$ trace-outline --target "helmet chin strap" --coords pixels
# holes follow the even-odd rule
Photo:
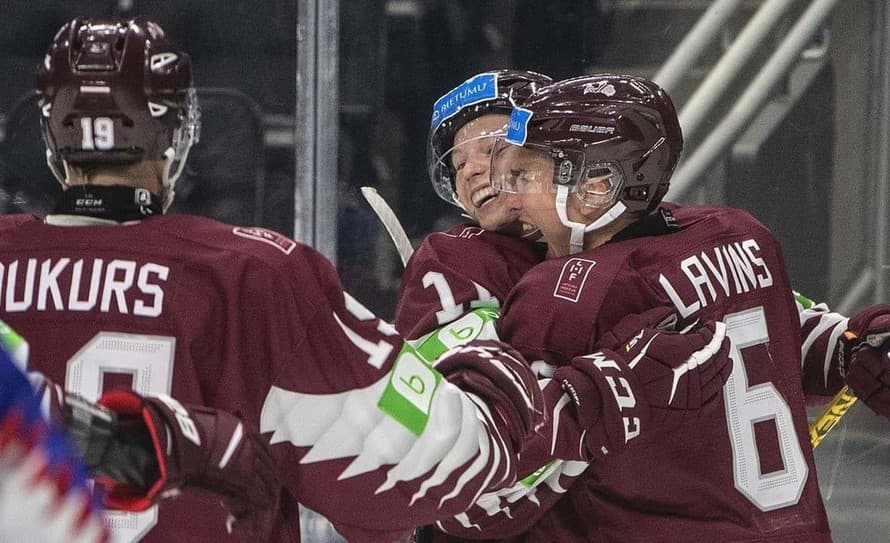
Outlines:
[[[48,166],[56,179],[59,181],[63,188],[67,188],[70,175],[69,174],[67,161],[61,160],[60,161],[62,165],[63,171],[59,170],[56,162],[54,159],[52,151],[48,149],[46,151],[46,161]]]
[[[175,184],[183,172],[192,144],[190,141],[182,152],[182,157],[177,160],[176,153],[173,147],[167,148],[164,153],[164,157],[165,161],[162,180],[162,186],[164,190],[163,199],[163,211],[166,212],[172,203],[175,195]]]
[[[565,185],[557,186],[556,201],[556,207],[557,213],[562,224],[570,229],[570,242],[569,254],[575,254],[584,250],[584,237],[586,233],[602,228],[613,222],[627,210],[626,206],[620,201],[614,204],[602,215],[596,220],[589,224],[580,223],[568,220],[567,205],[569,193],[569,187]]]

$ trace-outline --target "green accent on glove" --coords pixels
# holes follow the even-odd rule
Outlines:
[[[26,370],[28,361],[29,345],[25,339],[4,322],[0,321],[0,345],[10,356],[13,360],[22,370]]]
[[[444,354],[456,347],[466,344],[475,339],[497,339],[494,324],[500,314],[497,308],[480,307],[416,340],[404,344],[389,375],[389,380],[377,405],[381,410],[416,435],[420,435],[426,427],[434,397],[442,379],[442,374],[433,368],[433,363]]]
[[[431,405],[436,391],[442,379],[442,375],[434,369],[433,363],[444,354],[455,347],[464,345],[475,339],[496,339],[495,322],[499,315],[498,308],[483,307],[472,310],[453,322],[449,323],[418,339],[403,345],[391,371],[389,381],[378,403],[380,409],[416,435],[421,435],[428,421]]]
[[[23,343],[26,340],[5,323],[0,320],[0,346],[8,352],[13,350]]]
[[[428,421],[431,405],[436,391],[442,379],[442,375],[438,372],[410,345],[404,344],[390,373],[390,379],[378,403],[380,409],[416,435],[421,435]]]
[[[532,487],[545,473],[548,469],[554,462],[554,460],[551,460],[527,476],[522,479],[518,482],[527,488]]]
[[[432,363],[448,351],[455,347],[465,345],[475,339],[497,339],[495,327],[495,322],[499,316],[499,309],[486,307],[474,309],[454,321],[445,325],[413,342],[419,354],[423,356],[425,360]]]
[[[806,297],[800,293],[796,291],[792,291],[795,299],[804,309],[809,309],[816,305],[814,301]]]

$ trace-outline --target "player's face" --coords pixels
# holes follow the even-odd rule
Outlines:
[[[510,116],[502,114],[486,114],[465,124],[455,135],[451,156],[452,166],[456,173],[456,192],[467,213],[486,230],[511,233],[519,229],[518,210],[490,184],[490,169],[491,151],[495,141],[495,135],[503,132]]]
[[[569,251],[570,230],[561,222],[556,205],[557,188],[554,184],[554,163],[548,152],[513,145],[499,139],[493,151],[492,168],[492,184],[500,190],[508,205],[518,208],[520,221],[537,228],[548,245],[548,257],[565,256]],[[577,222],[589,222],[580,209],[582,205],[581,200],[571,193],[568,198],[567,211],[569,221]]]

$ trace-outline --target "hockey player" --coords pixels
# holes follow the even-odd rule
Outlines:
[[[477,307],[498,308],[511,288],[526,271],[542,260],[544,246],[523,238],[517,210],[505,205],[508,201],[491,188],[489,177],[490,151],[497,135],[504,133],[511,111],[537,88],[552,82],[549,77],[533,72],[513,70],[500,70],[475,75],[437,100],[433,108],[428,150],[429,174],[436,193],[445,201],[462,209],[472,222],[426,236],[409,261],[403,274],[395,320],[397,329],[411,339],[415,339],[457,319]]]
[[[32,345],[33,366],[92,402],[101,397],[124,418],[142,419],[147,427],[176,430],[171,436],[159,430],[151,439],[168,462],[152,491],[162,490],[192,462],[218,460],[202,472],[218,471],[239,458],[249,429],[261,430],[272,443],[284,488],[272,540],[298,540],[297,499],[334,520],[340,530],[356,540],[387,540],[415,525],[463,511],[479,492],[514,483],[516,454],[541,421],[540,395],[525,364],[498,345],[481,345],[456,352],[433,370],[416,359],[395,332],[343,291],[333,267],[312,249],[266,229],[236,227],[197,217],[164,215],[191,146],[197,140],[200,121],[188,55],[171,47],[157,24],[140,18],[132,21],[73,21],[61,28],[38,72],[39,102],[49,165],[65,189],[54,212],[41,221],[33,216],[0,217],[0,268],[3,274],[0,314],[26,337],[45,339]],[[107,521],[116,541],[198,541],[255,540],[226,531],[227,514],[218,497],[185,489],[175,500],[153,505],[157,492],[129,505],[147,511],[110,513]],[[183,403],[233,411],[243,422],[243,439],[231,419],[210,421],[189,408],[161,404],[113,389],[121,387],[147,395],[169,394]],[[172,441],[192,447],[190,456],[181,458],[163,448]],[[244,488],[240,481],[210,489],[233,495]]]
[[[521,219],[538,227],[548,245],[548,260],[525,275],[507,298],[500,334],[531,359],[542,359],[557,367],[553,376],[573,391],[587,386],[562,373],[568,368],[590,370],[592,361],[579,357],[625,314],[671,303],[683,319],[714,318],[726,321],[732,341],[733,370],[719,403],[701,412],[695,423],[671,431],[671,437],[594,463],[547,517],[559,518],[567,532],[553,535],[559,541],[831,541],[808,440],[800,371],[800,321],[778,245],[768,230],[743,211],[723,207],[659,206],[682,148],[682,135],[671,99],[656,85],[639,77],[603,75],[569,79],[542,89],[512,113],[508,135],[493,148],[492,183],[499,190],[514,193]]]
[[[79,460],[74,457],[62,431],[54,425],[49,424],[41,414],[40,400],[22,371],[9,355],[21,345],[20,338],[0,322],[0,541],[12,542],[75,543],[100,543],[108,540],[108,533],[103,527],[99,511],[86,485],[86,470]]]

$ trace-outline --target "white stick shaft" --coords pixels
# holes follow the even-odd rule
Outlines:
[[[378,217],[388,233],[396,247],[398,253],[404,267],[414,250],[408,237],[404,229],[393,211],[386,201],[379,194],[375,188],[366,186],[361,188],[362,193],[365,198]]]

